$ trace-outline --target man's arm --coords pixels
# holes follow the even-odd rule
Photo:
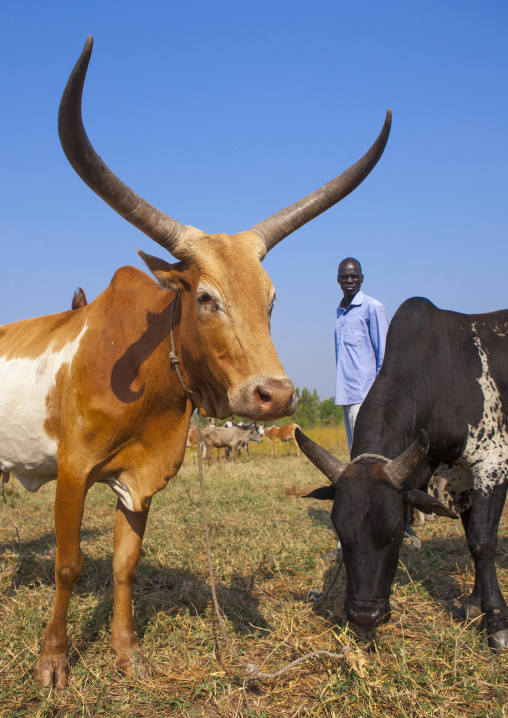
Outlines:
[[[389,322],[384,305],[375,305],[371,309],[369,324],[369,333],[376,360],[376,377],[381,367],[385,352],[386,338]]]

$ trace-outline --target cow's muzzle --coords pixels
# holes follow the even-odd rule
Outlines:
[[[380,604],[376,602],[350,602],[346,601],[345,607],[346,616],[351,623],[361,628],[368,629],[373,629],[390,620],[391,616],[390,606],[389,602],[384,602]]]
[[[276,419],[293,414],[295,409],[295,396],[293,383],[288,378],[278,379],[266,377],[258,377],[245,382],[230,393],[230,398],[231,413],[238,415],[260,420]]]

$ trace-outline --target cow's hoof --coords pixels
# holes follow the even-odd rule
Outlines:
[[[464,603],[458,611],[457,614],[460,619],[465,621],[468,620],[470,621],[475,619],[482,614],[480,607],[474,604],[470,603]]]
[[[116,666],[117,670],[124,675],[136,678],[142,678],[148,676],[149,672],[149,663],[141,650],[137,650],[134,654],[130,654],[127,656],[117,659]]]
[[[508,649],[508,629],[504,629],[493,634],[488,637],[488,645],[490,649],[497,650],[504,650]]]
[[[38,661],[33,670],[34,677],[42,687],[49,687],[53,686],[60,687],[66,687],[68,684],[69,664],[66,658],[56,660],[48,659]]]

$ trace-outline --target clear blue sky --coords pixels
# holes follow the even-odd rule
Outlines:
[[[109,166],[138,193],[181,222],[213,233],[242,231],[323,184],[358,159],[376,138],[388,107],[393,109],[392,133],[381,161],[364,183],[344,201],[279,244],[264,261],[279,296],[272,322],[274,342],[289,376],[301,387],[316,388],[323,399],[334,391],[333,329],[339,294],[336,278],[338,261],[351,254],[362,262],[365,276],[364,290],[384,302],[391,317],[404,298],[423,294],[441,307],[466,312],[487,312],[507,306],[508,243],[508,6],[505,0],[427,0],[423,2],[363,0],[172,2],[165,0],[80,2],[11,0],[3,3],[1,28],[1,182],[0,247],[3,271],[0,286],[0,323],[67,309],[76,286],[83,286],[90,301],[106,287],[117,266],[140,263],[136,248],[163,256],[163,250],[124,221],[82,183],[64,157],[57,135],[57,111],[64,85],[89,33],[96,38],[83,103],[84,122],[93,145]]]

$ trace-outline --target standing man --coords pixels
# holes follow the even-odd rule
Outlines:
[[[345,259],[339,264],[337,280],[344,295],[337,310],[335,330],[336,362],[336,385],[335,404],[342,405],[349,451],[351,449],[355,420],[359,409],[378,373],[382,364],[389,321],[384,306],[377,300],[364,294],[360,289],[364,279],[360,263],[355,259],[350,257]]]

